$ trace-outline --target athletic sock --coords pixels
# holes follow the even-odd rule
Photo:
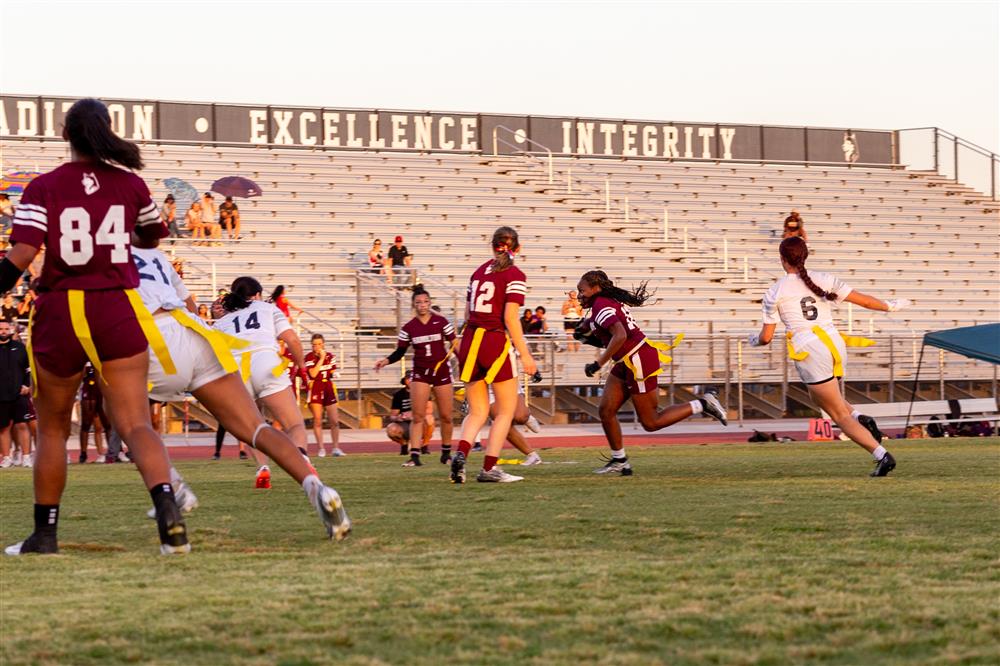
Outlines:
[[[172,485],[169,483],[155,484],[149,491],[157,516],[162,515],[162,510],[165,505],[172,503],[176,505],[175,497]]]
[[[623,447],[621,450],[611,450],[611,458],[617,461],[622,461],[627,459],[627,456]]]
[[[299,452],[307,459],[309,458],[308,452],[305,448],[301,447],[297,447]]]
[[[483,469],[488,472],[493,469],[496,464],[499,457],[486,455],[484,458]]]
[[[887,450],[881,445],[880,445],[871,453],[876,462],[881,461],[883,457],[887,454]]]
[[[410,458],[412,462],[419,464],[420,462],[420,455],[421,455],[419,450],[410,450]]]
[[[857,421],[862,414],[856,409],[851,412],[851,418]]]
[[[470,443],[465,440],[461,440],[458,445],[458,449],[460,453],[461,453],[467,457],[470,452],[472,447]]]
[[[309,500],[313,501],[318,494],[323,485],[316,474],[310,474],[303,479],[302,483],[302,487]]]
[[[441,446],[441,450],[443,453],[452,451],[451,450],[452,446],[449,442],[448,444],[442,444]]]
[[[706,404],[704,398],[699,398],[694,400],[689,403],[692,409],[692,415],[696,415],[704,412]]]
[[[36,533],[55,535],[58,523],[59,505],[45,505],[36,503],[34,506],[34,521]]]

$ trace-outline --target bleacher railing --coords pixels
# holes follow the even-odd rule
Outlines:
[[[990,195],[991,200],[998,201],[998,173],[1000,169],[1000,158],[998,154],[937,127],[918,127],[897,130],[899,155],[897,161],[915,169],[928,169]]]

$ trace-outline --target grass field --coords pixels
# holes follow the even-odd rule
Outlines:
[[[353,537],[340,545],[322,540],[322,529],[297,486],[278,472],[272,491],[252,490],[253,466],[233,461],[181,463],[203,505],[188,519],[195,551],[188,557],[158,557],[154,524],[144,516],[149,500],[131,465],[73,467],[63,508],[59,557],[2,558],[0,563],[1,659],[4,664],[228,664],[504,664],[785,664],[1000,663],[1000,440],[897,441],[898,470],[887,479],[869,479],[870,457],[844,443],[631,448],[634,478],[594,477],[598,449],[551,450],[545,458],[558,463],[524,470],[523,484],[451,486],[440,464],[403,470],[396,455],[319,459],[320,473],[341,492],[356,526]],[[25,469],[0,472],[0,539],[7,545],[30,532],[31,476]]]

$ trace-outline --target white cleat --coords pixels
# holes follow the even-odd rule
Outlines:
[[[338,447],[337,447],[332,450],[331,456],[336,457],[341,457],[346,455],[346,453]]]
[[[703,413],[721,422],[725,427],[727,424],[727,411],[718,399],[717,394],[713,391],[708,391],[699,397],[704,400],[705,404]]]
[[[106,455],[97,455],[96,459],[94,460],[94,464],[104,464],[106,461]]]
[[[29,454],[24,456],[22,461],[21,466],[25,468],[33,468],[33,454]]]
[[[541,424],[534,415],[530,415],[525,424],[525,426],[532,432],[538,434],[541,430]]]
[[[508,474],[499,467],[495,466],[490,471],[481,470],[476,479],[477,482],[494,483],[509,483],[523,481],[524,477]]]
[[[6,469],[11,467],[14,465],[13,461],[9,455],[4,457],[0,461],[0,468]]]
[[[326,457],[327,454],[325,448],[320,448],[318,452],[318,457],[322,458]]]
[[[12,458],[12,465],[16,467],[23,465],[23,457],[22,453],[19,449],[15,449]]]
[[[527,456],[521,464],[521,466],[533,466],[542,464],[542,460],[537,452],[533,452]]]
[[[326,529],[329,538],[338,541],[345,539],[351,531],[352,523],[343,507],[342,501],[339,495],[333,488],[323,486],[312,501]]]

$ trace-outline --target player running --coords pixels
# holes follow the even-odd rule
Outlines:
[[[832,418],[846,435],[872,455],[875,461],[875,468],[870,477],[887,476],[896,466],[895,458],[880,444],[882,434],[873,418],[862,414],[843,398],[838,380],[843,378],[847,344],[833,323],[830,303],[846,301],[871,310],[895,312],[911,305],[908,299],[883,301],[854,290],[832,274],[807,271],[805,264],[808,254],[807,243],[800,237],[790,237],[780,242],[779,253],[785,273],[764,295],[761,332],[750,336],[748,343],[752,346],[764,346],[771,342],[778,321],[783,324],[790,339],[789,354],[813,401]]]
[[[656,431],[703,412],[726,425],[726,412],[714,393],[707,392],[689,403],[672,405],[658,411],[658,376],[662,371],[660,350],[642,332],[631,315],[629,307],[641,307],[650,297],[644,281],[634,292],[615,286],[604,271],[592,270],[582,276],[578,284],[579,300],[591,313],[579,326],[577,337],[586,343],[604,349],[595,361],[586,365],[585,374],[591,378],[609,361],[615,362],[606,380],[599,411],[601,422],[611,450],[611,457],[607,464],[596,470],[597,474],[617,473],[627,477],[634,473],[625,452],[618,415],[619,410],[630,398],[643,429],[648,432]]]
[[[138,146],[114,135],[107,106],[95,99],[82,99],[66,113],[63,137],[70,142],[72,160],[30,182],[16,211],[11,240],[15,245],[0,264],[0,295],[10,290],[44,244],[46,249],[40,281],[41,290],[29,328],[38,420],[38,439],[34,477],[34,532],[26,539],[5,549],[6,554],[58,553],[57,529],[60,503],[66,481],[67,447],[71,414],[85,363],[90,359],[99,376],[113,426],[130,443],[134,458],[155,506],[162,554],[189,552],[186,528],[170,484],[169,461],[161,439],[151,427],[147,400],[148,337],[156,331],[150,315],[135,290],[140,281],[129,250],[132,230],[144,238],[167,232],[143,179],[115,165],[138,171],[144,166]]]
[[[461,439],[451,465],[451,481],[462,485],[466,479],[465,463],[474,439],[490,416],[490,400],[487,387],[492,385],[496,401],[495,415],[484,457],[483,467],[477,477],[478,482],[517,482],[524,478],[506,473],[496,464],[511,425],[517,404],[517,380],[511,346],[519,353],[525,374],[538,378],[537,366],[526,345],[520,322],[520,309],[524,304],[527,288],[524,273],[514,265],[514,256],[520,249],[518,234],[513,228],[504,226],[494,232],[491,243],[493,258],[480,266],[471,276],[465,312],[466,327],[463,333],[458,355],[462,380],[465,384],[469,412],[463,422]]]
[[[287,435],[267,425],[251,397],[243,387],[233,352],[249,346],[205,326],[196,315],[197,309],[193,299],[166,256],[156,248],[160,240],[134,237],[133,258],[140,277],[139,292],[154,321],[167,354],[150,353],[150,395],[153,400],[167,401],[179,399],[188,391],[235,437],[271,458],[299,483],[322,520],[329,536],[338,540],[344,538],[352,527],[336,490],[322,484],[315,471]],[[171,478],[181,509],[188,513],[197,506],[197,499],[175,469],[171,467]]]
[[[397,348],[388,357],[378,360],[373,368],[377,371],[402,359],[410,345],[414,348],[412,378],[410,388],[413,415],[409,448],[410,460],[405,466],[421,466],[420,454],[424,451],[417,439],[425,435],[429,400],[432,393],[439,412],[442,444],[440,462],[445,465],[450,461],[452,442],[452,408],[454,400],[451,372],[448,360],[450,353],[449,348],[456,336],[454,327],[445,317],[431,310],[432,301],[429,293],[421,287],[416,287],[411,299],[416,315],[399,330]]]
[[[309,394],[308,403],[313,416],[313,428],[318,447],[318,457],[326,457],[326,451],[323,441],[323,414],[325,409],[330,431],[333,456],[343,456],[344,452],[339,447],[339,423],[337,390],[334,380],[337,376],[336,358],[332,352],[326,351],[324,337],[320,334],[314,334],[311,339],[312,351],[305,355],[304,367],[309,385]]]
[[[80,447],[78,460],[80,464],[86,463],[88,459],[88,437],[92,427],[94,431],[94,444],[96,452],[95,463],[105,463],[106,449],[102,436],[111,428],[103,406],[103,399],[99,384],[99,379],[93,366],[88,362],[85,367],[80,392]]]

